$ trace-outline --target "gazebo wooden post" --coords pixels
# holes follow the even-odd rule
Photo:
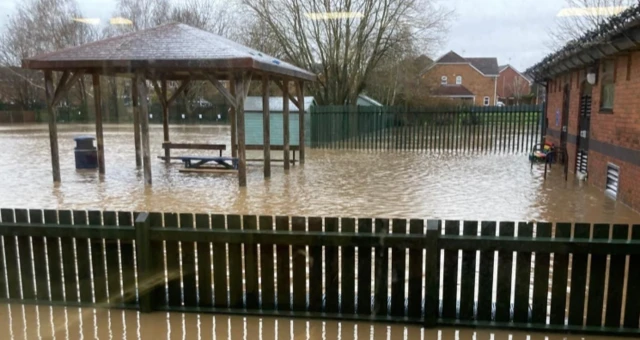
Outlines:
[[[45,89],[48,114],[49,133],[51,154],[52,169],[54,182],[61,182],[60,170],[59,155],[57,131],[56,114],[54,106],[54,95],[55,91],[52,76],[52,71],[48,70],[44,72],[45,80]]]
[[[137,77],[133,77],[131,86],[132,96],[133,119],[134,131],[134,139],[135,151],[136,167],[142,167],[142,158],[140,128],[139,100],[137,85]]]
[[[238,156],[238,169],[239,187],[246,187],[247,183],[246,174],[246,150],[245,146],[246,142],[244,109],[245,95],[245,76],[242,72],[235,75],[236,111],[237,134]]]
[[[290,114],[289,116],[290,110],[289,105],[290,101],[289,94],[289,82],[286,78],[282,80],[283,102],[283,135],[284,169],[289,171],[290,167]]]
[[[263,106],[263,131],[264,173],[264,178],[269,178],[271,174],[270,144],[270,111],[269,102],[270,98],[269,87],[269,77],[266,73],[262,78]]]
[[[297,84],[298,104],[299,108],[299,161],[301,165],[305,164],[305,113],[304,90],[304,81],[298,81]]]
[[[150,156],[149,129],[149,117],[147,97],[148,93],[146,79],[142,73],[138,73],[136,79],[136,85],[138,88],[138,92],[140,96],[140,111],[139,109],[141,124],[141,135],[143,159],[145,185],[152,185],[151,161]]]
[[[162,105],[163,111],[163,129],[164,143],[170,143],[169,130],[169,105],[167,102],[167,83],[166,79],[161,79],[161,95],[162,97],[160,101]],[[164,148],[165,158],[165,163],[170,163],[170,148]]]
[[[94,73],[92,76],[94,96],[94,101],[95,109],[97,150],[99,173],[104,175],[105,171],[104,148],[103,129],[102,108],[102,104],[100,84],[100,78],[99,74]]]
[[[229,121],[231,128],[231,149],[232,157],[237,158],[238,156],[237,149],[238,145],[237,130],[237,126],[236,117],[237,109],[232,105],[229,111]],[[231,78],[229,81],[231,95],[233,98],[237,98],[236,95],[237,93],[236,88],[235,79]]]

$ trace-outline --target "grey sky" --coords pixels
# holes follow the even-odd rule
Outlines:
[[[522,71],[539,61],[550,51],[546,44],[547,40],[547,30],[554,25],[555,17],[558,12],[564,5],[564,1],[560,0],[452,0],[443,2],[456,11],[455,18],[451,20],[450,31],[443,45],[432,57],[437,57],[452,49],[465,57],[497,57],[500,64],[509,63]],[[116,0],[77,0],[85,17],[98,17],[104,20],[108,19],[115,8]],[[0,0],[0,25],[4,26],[7,17],[14,9],[15,5],[20,0]]]

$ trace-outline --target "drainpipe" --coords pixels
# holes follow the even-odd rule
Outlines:
[[[494,106],[497,105],[497,81],[498,77],[496,76],[494,79]]]

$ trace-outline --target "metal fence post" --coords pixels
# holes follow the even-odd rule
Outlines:
[[[151,276],[151,260],[150,223],[149,214],[144,212],[137,215],[135,222],[136,238],[135,242],[136,246],[136,251],[138,278],[139,299],[140,311],[146,313],[153,311],[153,293],[155,284],[152,282],[153,278]]]
[[[425,293],[425,313],[424,326],[430,328],[436,326],[438,317],[439,307],[439,277],[440,279],[439,268],[440,251],[438,248],[438,239],[441,233],[441,220],[427,220],[426,247],[426,272]]]

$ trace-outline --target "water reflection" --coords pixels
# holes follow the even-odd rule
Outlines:
[[[343,340],[370,339],[475,339],[479,340],[534,339],[559,340],[596,339],[609,339],[601,336],[578,336],[477,330],[467,329],[424,329],[420,326],[402,325],[390,325],[382,323],[363,323],[297,319],[199,314],[165,313],[161,312],[143,314],[133,311],[84,308],[71,308],[29,305],[0,305],[0,331],[9,336],[7,340],[28,339],[155,339],[212,339],[216,340],[229,339],[339,339]]]
[[[140,169],[136,169],[132,129],[125,125],[106,126],[105,131],[106,176],[101,181],[96,172],[75,171],[73,154],[73,136],[93,133],[94,126],[61,125],[59,133],[62,181],[58,187],[52,184],[47,130],[45,126],[13,127],[0,127],[0,144],[5,152],[0,153],[0,207],[138,210],[233,213],[243,214],[439,218],[458,219],[579,221],[632,223],[638,221],[640,215],[622,204],[605,197],[600,190],[571,179],[564,182],[560,167],[552,168],[548,180],[543,181],[542,166],[530,170],[526,155],[465,154],[461,153],[371,152],[338,150],[309,150],[305,167],[296,166],[286,175],[280,163],[274,163],[271,180],[263,180],[261,163],[250,163],[248,173],[248,188],[239,189],[236,176],[208,176],[179,173],[180,164],[166,165],[158,160],[153,160],[154,187],[144,188]],[[172,142],[228,143],[230,130],[226,127],[181,127],[171,127]],[[161,154],[162,135],[160,126],[153,126],[151,136],[152,156]],[[177,151],[173,154],[206,154],[206,151]],[[260,158],[261,150],[248,153],[248,158]],[[281,154],[274,152],[272,158],[282,158]]]

